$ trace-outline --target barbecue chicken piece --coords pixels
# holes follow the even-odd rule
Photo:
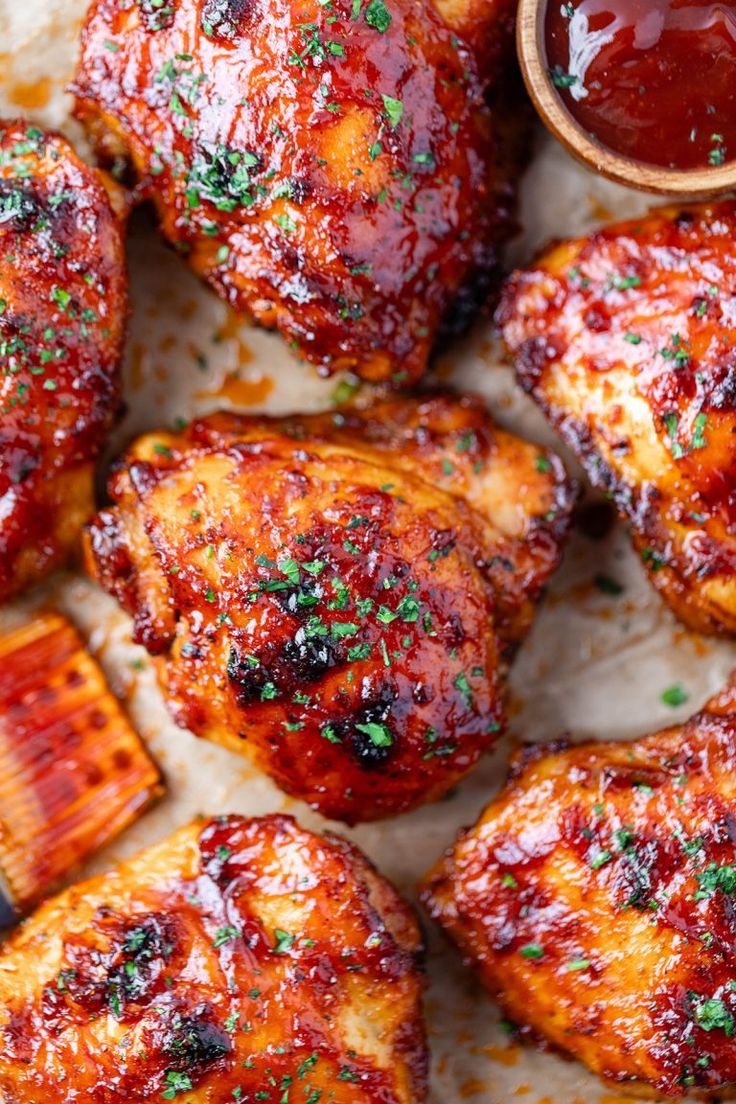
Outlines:
[[[502,719],[502,667],[528,627],[542,586],[557,564],[570,510],[570,490],[558,459],[495,428],[478,400],[440,395],[382,401],[362,411],[286,418],[210,415],[179,434],[155,433],[136,442],[110,481],[113,508],[100,512],[87,538],[90,570],[135,619],[135,639],[162,657],[159,672],[173,714],[181,725],[253,758],[281,787],[330,815],[352,822],[395,814],[444,794],[494,741]]]
[[[525,1035],[547,1042],[584,1062],[595,1072],[638,1094],[680,1096],[692,1088],[713,1093],[736,1084],[736,983],[734,979],[736,791],[736,681],[689,721],[632,743],[586,744],[564,749],[530,748],[516,758],[506,789],[489,805],[474,828],[465,832],[425,882],[424,900]]]
[[[592,482],[608,491],[631,526],[635,543],[655,585],[685,625],[702,632],[736,633],[736,348],[736,265],[732,245],[736,227],[736,204],[730,201],[707,206],[659,209],[640,219],[608,227],[584,239],[553,247],[531,270],[517,273],[508,284],[499,314],[506,343],[516,359],[518,377],[581,460]]]
[[[0,123],[0,603],[67,558],[93,508],[92,483],[93,466],[118,404],[117,376],[126,312],[126,282],[119,198],[103,176],[83,163],[64,139],[19,122]]]
[[[4,1104],[134,1101],[141,1104],[173,1100],[188,1104],[232,1104],[236,1101],[354,1104],[418,1104],[426,1095],[426,1051],[421,1013],[420,934],[412,911],[355,847],[338,837],[321,838],[301,829],[291,818],[275,816],[252,820],[231,816],[189,826],[108,874],[71,888],[41,908],[9,942],[0,957],[0,1094]]]
[[[435,7],[429,0],[306,0],[298,5],[282,0],[173,0],[169,3],[92,0],[83,31],[81,56],[75,82],[76,112],[107,159],[130,160],[140,182],[140,194],[155,202],[165,236],[236,310],[247,311],[261,324],[279,329],[296,350],[327,373],[347,367],[372,380],[412,381],[421,375],[439,331],[459,326],[486,297],[502,241],[510,231],[511,175],[507,150],[514,142],[497,136],[495,116],[487,101],[505,60],[512,57],[513,0],[444,0]]]

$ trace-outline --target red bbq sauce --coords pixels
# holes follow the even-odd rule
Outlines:
[[[568,110],[583,127],[609,149],[643,162],[677,170],[720,165],[736,157],[736,3],[690,0],[551,0],[546,11],[546,47],[549,72]]]

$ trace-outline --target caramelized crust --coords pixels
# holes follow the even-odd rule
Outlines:
[[[630,744],[585,744],[564,750],[530,749],[516,758],[506,789],[489,805],[474,828],[466,831],[426,880],[423,896],[433,916],[442,924],[523,1033],[549,1043],[586,1063],[592,1070],[638,1094],[678,1097],[693,1089],[709,1095],[736,1085],[736,986],[733,968],[734,940],[736,797],[736,682],[684,725],[672,727]]]
[[[736,478],[736,316],[733,308],[736,280],[733,242],[736,231],[736,204],[730,201],[707,206],[659,209],[639,220],[613,225],[588,237],[552,248],[531,270],[517,273],[507,286],[499,316],[507,345],[515,357],[520,383],[531,393],[580,458],[592,482],[610,492],[632,528],[634,539],[654,583],[680,619],[698,632],[736,632],[735,542],[736,504],[732,489]]]
[[[276,0],[174,0],[166,4],[92,0],[87,16],[75,85],[76,111],[106,156],[130,159],[146,196],[155,202],[165,236],[233,307],[282,332],[299,352],[328,372],[349,367],[370,380],[414,381],[422,372],[441,325],[458,322],[485,298],[500,242],[510,231],[508,169],[500,160],[493,115],[485,100],[503,59],[513,55],[509,38],[515,6],[512,0],[445,0],[436,8],[427,0],[306,0],[298,5]]]
[[[121,224],[101,175],[82,163],[65,140],[18,122],[0,123],[0,603],[65,559],[78,540],[81,526],[93,511],[92,468],[118,403],[117,375],[126,311],[126,287]]]
[[[444,794],[494,741],[502,719],[500,672],[510,652],[527,628],[542,586],[557,563],[570,509],[570,492],[558,459],[495,429],[479,401],[438,395],[423,400],[399,399],[348,413],[279,419],[215,415],[196,422],[182,434],[154,434],[137,441],[110,482],[114,508],[100,512],[88,535],[89,568],[135,619],[135,639],[163,657],[160,673],[173,714],[190,730],[253,757],[284,789],[312,803],[326,814],[353,822],[397,813]]]
[[[136,819],[162,790],[159,773],[72,626],[57,614],[47,614],[0,638],[0,926],[17,912],[27,911],[81,863]]]
[[[200,1104],[260,1101],[273,1104],[420,1104],[426,1093],[426,1052],[420,1007],[421,983],[416,964],[421,938],[411,910],[356,849],[338,837],[321,838],[299,828],[291,818],[274,816],[254,821],[232,816],[190,826],[106,875],[72,888],[40,909],[9,942],[0,959],[0,1097],[4,1104],[159,1102],[164,1099]]]

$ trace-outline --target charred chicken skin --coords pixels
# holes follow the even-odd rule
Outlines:
[[[171,709],[182,726],[250,756],[284,788],[331,816],[352,822],[396,814],[445,793],[494,741],[502,720],[502,672],[509,655],[528,627],[542,586],[557,563],[570,509],[570,490],[557,458],[494,428],[479,401],[440,395],[382,401],[363,411],[284,418],[214,415],[194,423],[184,433],[147,435],[135,444],[109,483],[114,507],[98,514],[87,537],[90,570],[135,619],[135,639],[161,658],[160,675]]]
[[[286,816],[249,820],[232,816],[190,826],[106,875],[73,887],[43,906],[8,943],[0,956],[0,1098],[4,1104],[49,1104],[185,1101],[189,1104],[333,1102],[337,1104],[416,1104],[426,1096],[426,1053],[421,1014],[420,937],[413,913],[356,848],[337,837],[317,837]]]
[[[92,0],[84,27],[82,51],[74,88],[77,114],[93,135],[103,155],[130,160],[141,184],[141,193],[156,204],[165,236],[233,307],[282,332],[296,349],[327,372],[349,367],[370,380],[410,381],[421,375],[440,328],[460,322],[485,295],[499,244],[510,228],[508,175],[487,96],[510,45],[514,0],[445,0],[435,6],[428,0],[306,0],[298,5],[282,0],[174,0],[169,3]]]
[[[117,405],[117,376],[126,310],[126,284],[121,223],[117,196],[101,175],[83,163],[64,139],[19,122],[0,123],[0,603],[67,557],[92,509],[92,469]]]
[[[516,758],[506,789],[489,805],[474,828],[467,830],[427,880],[423,899],[524,1033],[559,1048],[638,1095],[681,1096],[692,1090],[710,1095],[736,1085],[736,983],[734,979],[736,783],[736,682],[689,721],[632,743],[586,744],[561,750],[528,749]]]
[[[685,625],[702,632],[736,632],[736,354],[734,235],[736,231],[736,204],[730,201],[707,206],[658,209],[642,219],[611,226],[583,239],[551,248],[531,270],[517,273],[508,284],[499,314],[506,343],[515,357],[520,384],[531,393],[580,458],[592,482],[610,492],[632,529],[633,537],[654,584]]]

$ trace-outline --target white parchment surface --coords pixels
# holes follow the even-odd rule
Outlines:
[[[447,800],[403,817],[348,832],[408,897],[414,897],[417,880],[452,840],[459,826],[472,822],[503,779],[508,750],[521,740],[545,741],[567,731],[576,738],[627,739],[684,717],[722,684],[736,660],[736,648],[685,633],[649,587],[621,524],[602,542],[575,533],[531,635],[512,670],[511,735]],[[133,308],[125,366],[127,414],[110,448],[118,451],[137,433],[222,406],[279,411],[329,406],[336,381],[320,381],[311,368],[295,361],[280,339],[240,323],[159,240],[150,215],[141,211],[133,220],[129,251]],[[284,795],[245,761],[177,729],[167,717],[145,651],[130,644],[128,619],[84,577],[67,573],[0,616],[0,628],[22,618],[33,604],[51,599],[77,622],[168,776],[168,797],[93,864],[95,871],[157,839],[198,813],[290,811],[311,827],[325,824],[319,816]],[[513,1045],[499,1023],[499,1010],[435,930],[427,924],[429,986],[426,1007],[433,1058],[432,1104],[510,1104],[620,1104],[627,1099],[606,1088],[577,1065],[551,1054]],[[75,64],[77,31],[86,0],[0,0],[0,116],[26,115],[39,123],[61,128],[84,150],[80,130],[69,118],[70,101],[63,91]],[[513,248],[514,259],[522,264],[548,239],[586,232],[602,221],[643,211],[651,200],[588,174],[540,132],[537,153],[523,183],[522,235]],[[532,439],[555,441],[538,412],[514,385],[486,324],[444,358],[437,369],[442,379],[484,393],[498,420]],[[690,699],[675,710],[662,703],[662,691],[680,682]],[[612,577],[625,588],[618,597],[602,593],[592,582],[599,572]]]

